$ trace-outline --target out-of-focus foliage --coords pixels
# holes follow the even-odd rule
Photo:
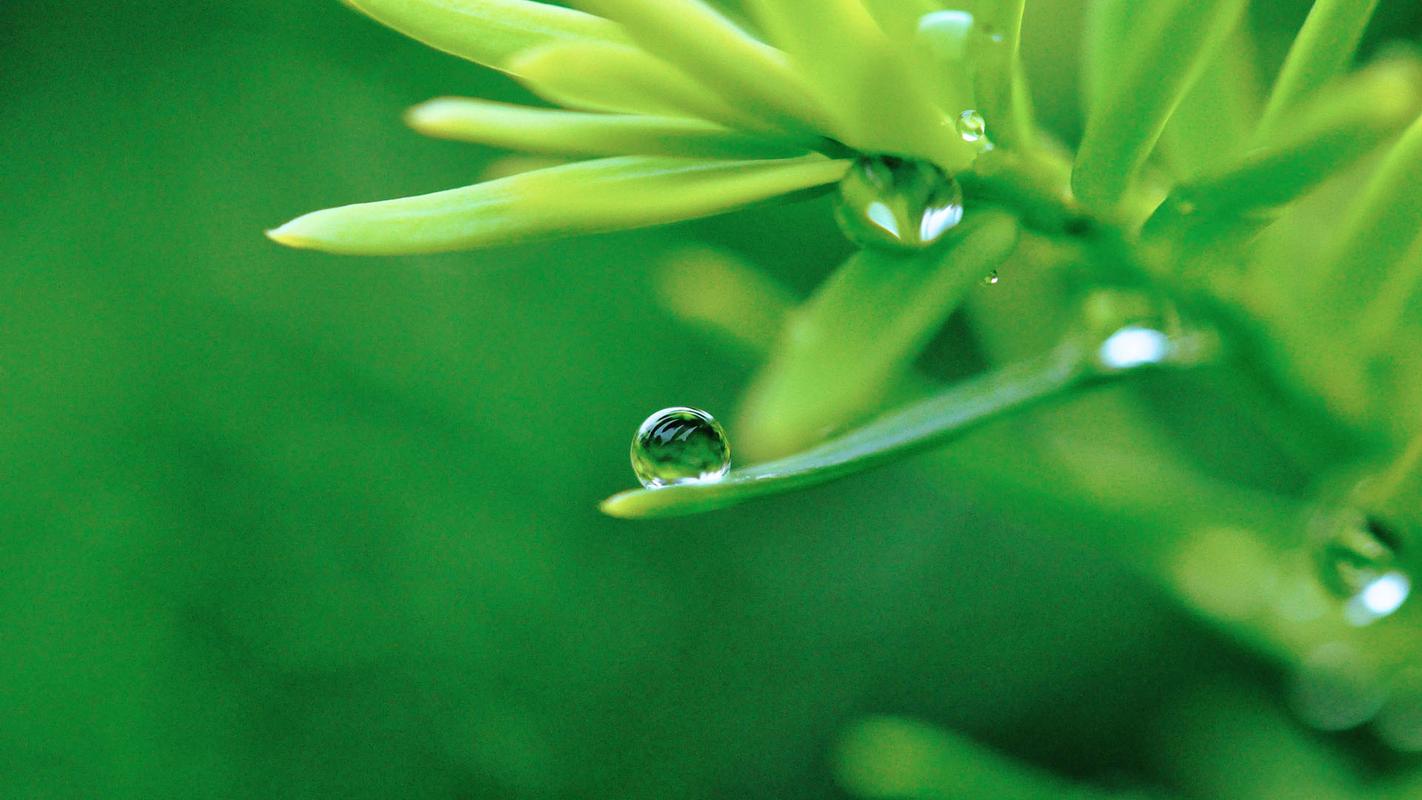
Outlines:
[[[259,231],[306,208],[471,183],[496,166],[497,152],[419,139],[400,127],[398,110],[438,94],[526,100],[512,81],[411,43],[325,0],[78,4],[10,0],[0,5],[0,718],[0,797],[362,797],[811,798],[911,779],[930,794],[955,758],[983,789],[1053,797],[1073,778],[1191,797],[1414,797],[1416,764],[1374,742],[1310,736],[1283,708],[1287,678],[1196,623],[1122,565],[1084,542],[1156,534],[1040,499],[1013,429],[987,429],[972,448],[919,459],[853,481],[695,519],[628,526],[597,514],[596,501],[627,484],[626,440],[645,413],[668,404],[730,408],[754,363],[670,310],[660,292],[689,260],[746,259],[801,295],[848,253],[823,200],[664,229],[452,256],[358,260],[280,251]],[[1079,3],[1033,2],[1024,46],[1044,126],[1073,141],[1081,123],[1074,82]],[[1140,546],[1228,615],[1249,604],[1250,552],[1226,531],[1180,553],[1148,538]],[[1263,64],[1277,65],[1305,9],[1292,2],[1252,4]],[[1129,480],[1080,476],[1082,497],[1113,489],[1123,500],[1171,490],[1172,473],[1138,474],[1124,441],[1112,456]],[[1248,493],[1188,494],[1175,511],[1194,526],[1238,512],[1269,518]],[[1408,3],[1385,3],[1369,41],[1417,33],[1422,21]],[[1199,411],[1188,418],[1201,448],[1231,435]],[[944,341],[928,357],[962,370],[961,345]],[[933,761],[915,773],[892,759],[906,749]],[[1027,295],[1007,294],[1020,314],[1043,313]]]

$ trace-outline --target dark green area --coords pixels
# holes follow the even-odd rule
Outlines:
[[[648,412],[672,404],[730,411],[750,369],[660,308],[648,274],[687,242],[711,242],[744,255],[799,291],[813,286],[846,254],[825,199],[657,231],[436,258],[354,259],[280,250],[260,231],[310,209],[473,182],[496,154],[414,136],[398,120],[404,107],[439,94],[520,98],[513,83],[406,41],[331,2],[63,3],[11,0],[0,4],[0,645],[0,798],[671,798],[835,796],[828,756],[843,728],[866,714],[902,714],[950,728],[1063,773],[1111,782],[1210,787],[1249,767],[1222,753],[1175,759],[1184,730],[1237,731],[1261,757],[1313,763],[1258,732],[1259,719],[1278,712],[1276,677],[1228,642],[1205,633],[1128,571],[1058,532],[1007,524],[999,510],[1018,501],[972,485],[947,485],[936,461],[924,459],[798,495],[685,521],[631,524],[598,515],[597,501],[634,483],[626,458],[629,437]],[[1071,130],[1070,73],[1037,66],[1045,119]],[[1379,24],[1414,31],[1418,14],[1395,2]],[[1260,14],[1261,30],[1288,34],[1299,15]],[[1329,743],[1362,765],[1379,764],[1370,746]]]

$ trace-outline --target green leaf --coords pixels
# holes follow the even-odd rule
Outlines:
[[[1094,0],[1088,4],[1085,23],[1084,63],[1082,69],[1082,90],[1088,109],[1094,109],[1109,89],[1120,67],[1122,54],[1142,16],[1140,12],[1148,9],[1148,5],[1140,0]]]
[[[803,307],[791,316],[772,355],[746,395],[737,432],[742,451],[759,457],[777,456],[803,448],[878,408],[924,347],[976,285],[1011,254],[1020,235],[1015,218],[1000,212],[983,212],[966,219],[945,243],[915,256],[869,249],[858,253],[828,279]]]
[[[288,246],[359,255],[418,254],[493,246],[571,235],[641,227],[712,215],[777,196],[836,181],[847,167],[845,162],[813,157],[766,161],[715,161],[644,157],[619,157],[559,166],[433,194],[335,208],[308,214],[269,232],[271,239]]]
[[[1193,208],[1196,213],[1223,216],[1239,216],[1284,205],[1371,152],[1413,122],[1422,106],[1422,86],[1412,63],[1377,66],[1352,77],[1325,95],[1320,95],[1292,115],[1292,124],[1269,142],[1218,171],[1187,182],[1175,191],[1176,202]]]
[[[631,36],[642,48],[685,71],[735,106],[786,129],[802,132],[823,132],[826,128],[825,116],[798,75],[791,70],[784,54],[750,36],[718,11],[699,0],[578,0],[576,4],[621,22]]]
[[[921,20],[925,15],[945,9],[945,3],[940,0],[862,0],[864,6],[878,23],[880,28],[894,40],[906,44],[911,43]]]
[[[519,51],[549,43],[574,41],[625,42],[627,37],[616,23],[574,10],[527,0],[343,0],[351,6],[385,25],[435,48],[495,69],[507,69],[505,62]]]
[[[1292,109],[1345,70],[1353,59],[1366,27],[1379,0],[1316,0],[1279,73],[1259,127],[1259,136],[1267,137],[1275,133]]]
[[[1035,137],[1035,121],[1020,55],[1020,42],[1025,0],[1001,0],[984,8],[980,14],[972,36],[977,108],[988,122],[990,139],[997,144],[1011,148],[1032,147]]]
[[[1190,179],[1207,171],[1218,170],[1234,158],[1251,143],[1262,103],[1256,66],[1256,48],[1246,26],[1241,26],[1209,62],[1202,75],[1174,113],[1163,134],[1160,144],[1161,153],[1172,174],[1179,179]]]
[[[784,158],[805,155],[812,149],[807,144],[797,145],[787,140],[748,135],[707,122],[687,118],[599,114],[532,108],[468,98],[439,98],[416,106],[407,113],[406,120],[415,130],[432,136],[533,153],[590,156],[631,155],[695,156],[713,158]]]
[[[1083,384],[1090,375],[1084,353],[1074,342],[1041,357],[1013,365],[945,389],[938,394],[889,413],[853,431],[805,451],[777,460],[734,470],[720,481],[684,484],[623,492],[602,502],[601,511],[612,516],[630,518],[679,516],[732,506],[758,497],[805,488],[858,472],[964,435],[985,423],[1063,395]]]
[[[952,133],[952,122],[939,108],[926,77],[913,68],[907,52],[886,36],[857,0],[756,0],[747,5],[774,42],[789,52],[797,68],[805,74],[834,120],[835,137],[862,152],[908,156],[932,161],[952,173],[968,167],[978,151]]]
[[[1161,0],[1150,7],[1150,17],[1133,26],[1132,36],[1122,45],[1118,66],[1088,117],[1086,131],[1073,168],[1072,185],[1078,197],[1088,206],[1112,216],[1119,212],[1120,204],[1157,143],[1171,115],[1240,20],[1245,6],[1244,0]]]
[[[509,61],[509,68],[530,91],[551,102],[576,109],[669,116],[697,117],[733,127],[756,130],[770,127],[728,104],[713,92],[673,66],[635,47],[604,43],[582,42],[548,45],[524,51]]]

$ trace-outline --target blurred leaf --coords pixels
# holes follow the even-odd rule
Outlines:
[[[621,42],[626,40],[619,26],[606,20],[569,9],[529,0],[344,0],[348,4],[385,25],[433,47],[489,67],[507,69],[505,62],[512,56],[525,49],[554,42],[576,41]]]
[[[1379,0],[1316,0],[1301,31],[1295,39],[1277,78],[1259,126],[1259,136],[1263,139],[1276,133],[1294,107],[1307,99],[1335,77],[1343,72],[1352,60]]]
[[[1072,177],[1072,187],[1085,204],[1104,213],[1114,214],[1154,148],[1172,114],[1240,20],[1245,6],[1243,0],[1158,0],[1145,7],[1154,12],[1138,26],[1132,26],[1131,35],[1121,44],[1116,69],[1104,69],[1112,74],[1098,103],[1089,112],[1085,134],[1077,154]]]
[[[794,452],[874,410],[911,363],[972,289],[1010,255],[1018,240],[1018,223],[1009,215],[998,212],[983,212],[970,216],[939,245],[914,255],[870,249],[859,252],[834,273],[801,309],[791,315],[770,358],[746,395],[737,428],[743,452],[772,457]]]
[[[713,161],[643,157],[620,157],[559,166],[433,194],[333,208],[304,215],[268,233],[272,239],[289,246],[360,255],[428,253],[493,246],[561,236],[649,226],[716,214],[741,206],[838,180],[845,163],[816,156],[774,161]]]
[[[420,132],[432,136],[533,153],[587,156],[654,155],[718,158],[783,158],[805,155],[810,148],[786,140],[752,136],[695,119],[633,115],[614,115],[531,108],[469,98],[438,98],[412,108],[406,115],[407,123]]]
[[[734,127],[755,129],[764,125],[731,106],[713,92],[678,69],[636,47],[608,43],[578,42],[542,46],[522,52],[510,60],[510,67],[529,90],[550,102],[576,109],[657,115],[698,117]]]
[[[823,115],[796,74],[789,67],[784,55],[747,34],[722,14],[699,0],[579,0],[578,4],[621,22],[638,44],[717,92],[724,100],[758,117],[768,119],[790,130],[805,131],[826,130]]]

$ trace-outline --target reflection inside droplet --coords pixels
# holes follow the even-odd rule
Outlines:
[[[1315,550],[1320,582],[1343,602],[1343,616],[1352,625],[1365,626],[1391,615],[1404,605],[1411,593],[1411,577],[1397,567],[1396,537],[1382,522],[1355,509],[1345,508],[1321,512],[1315,520]]]
[[[903,251],[914,251],[931,246],[962,221],[964,210],[962,189],[956,180],[934,165],[926,162],[889,156],[867,156],[857,159],[840,184],[836,218],[847,237],[860,246]]]
[[[1345,614],[1349,622],[1358,626],[1366,625],[1392,614],[1400,608],[1410,595],[1411,583],[1407,575],[1397,571],[1392,571],[1382,575],[1366,585],[1356,597],[1349,601]]]
[[[661,410],[650,416],[639,428],[632,442],[631,462],[639,481],[647,488],[657,488],[684,483],[714,481],[723,478],[730,468],[730,445],[722,426],[708,412],[686,407],[674,407]]]

